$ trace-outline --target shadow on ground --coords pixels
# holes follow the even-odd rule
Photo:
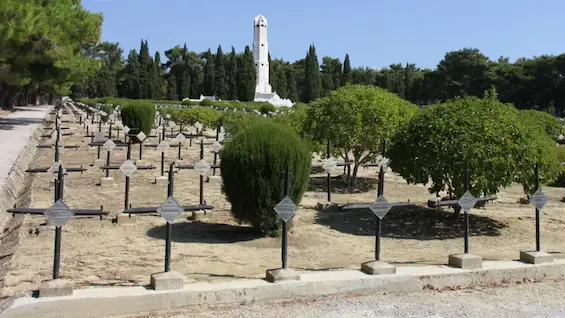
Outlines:
[[[457,220],[453,216],[453,212],[449,211],[436,210],[418,206],[412,207],[400,207],[392,209],[384,218],[381,225],[382,237],[401,239],[432,240],[443,240],[463,237],[464,229],[464,222],[463,213]],[[368,210],[351,210],[344,212],[340,210],[339,212],[318,212],[317,222],[330,228],[341,232],[354,235],[375,236],[375,215]],[[470,214],[470,236],[500,236],[502,228],[507,226],[503,223],[487,217]]]
[[[377,188],[377,179],[373,178],[362,177],[358,177],[357,181],[355,186],[348,187],[347,183],[345,180],[344,176],[332,176],[331,180],[332,186],[332,193],[342,194],[353,193],[363,193],[368,192]],[[320,192],[327,193],[327,176],[312,176],[309,182],[307,191]]]
[[[0,117],[0,130],[10,130],[14,129],[15,126],[19,126],[35,124],[39,124],[43,122],[43,119],[33,119],[22,117],[10,117],[8,118],[4,117],[4,118]]]
[[[241,242],[254,240],[263,237],[260,233],[250,227],[225,224],[209,223],[198,221],[191,221],[193,222],[174,223],[172,227],[172,241],[184,243],[196,243],[221,244]],[[146,234],[150,237],[165,240],[166,229],[166,225],[162,225],[148,230]]]

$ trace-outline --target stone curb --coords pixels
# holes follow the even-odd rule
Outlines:
[[[98,317],[152,312],[162,310],[174,310],[189,306],[205,304],[235,304],[298,297],[312,297],[344,293],[375,291],[390,292],[406,292],[458,286],[472,286],[502,283],[512,283],[533,280],[538,281],[565,278],[565,259],[538,265],[525,264],[518,261],[484,261],[482,269],[472,270],[465,270],[444,266],[419,266],[397,267],[397,274],[381,275],[368,275],[356,270],[301,272],[300,281],[289,281],[270,283],[260,279],[236,280],[227,282],[186,284],[182,290],[156,291],[143,287],[94,288],[75,290],[73,296],[46,298],[33,298],[28,296],[17,299],[0,317]]]
[[[0,181],[0,225],[2,228],[1,239],[3,243],[0,256],[0,289],[3,295],[4,285],[4,278],[8,270],[15,251],[20,241],[22,218],[13,218],[11,214],[5,213],[7,209],[12,208],[29,185],[27,181],[31,176],[25,172],[33,161],[37,150],[37,146],[42,138],[43,130],[43,124],[38,123],[36,128],[32,131],[26,144],[10,168],[5,180]],[[45,108],[44,118],[47,118],[53,106]]]

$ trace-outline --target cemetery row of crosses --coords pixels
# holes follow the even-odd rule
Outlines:
[[[65,98],[50,116],[33,166],[27,171],[33,175],[32,207],[16,207],[8,212],[27,215],[22,221],[28,234],[23,238],[6,279],[6,289],[13,292],[34,289],[42,280],[65,278],[75,286],[88,287],[98,284],[145,285],[149,282],[158,290],[158,275],[174,272],[181,282],[263,277],[266,269],[268,281],[300,277],[295,268],[310,270],[329,268],[358,268],[371,275],[395,273],[395,264],[412,263],[416,266],[449,264],[461,268],[480,268],[483,259],[514,259],[518,257],[526,263],[551,262],[554,256],[543,252],[560,249],[563,218],[558,211],[561,207],[559,190],[554,188],[538,189],[530,199],[531,204],[517,204],[524,194],[521,186],[512,186],[492,197],[475,197],[468,191],[452,201],[433,200],[432,208],[425,206],[430,198],[425,186],[408,184],[389,169],[386,153],[363,165],[358,174],[358,184],[353,190],[339,177],[348,164],[329,156],[314,154],[309,185],[299,205],[290,198],[292,172],[288,166],[280,175],[285,186],[279,203],[271,208],[283,220],[281,237],[266,237],[234,219],[223,193],[219,154],[223,144],[233,137],[226,132],[220,120],[215,127],[207,127],[198,121],[191,125],[178,125],[167,115],[156,114],[154,126],[149,134],[122,123],[119,105],[108,114],[98,105],[93,107]],[[463,209],[463,218],[453,218],[452,207]],[[467,168],[464,173],[465,190],[469,185],[469,172]]]

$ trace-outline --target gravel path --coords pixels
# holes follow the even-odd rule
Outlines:
[[[333,318],[354,317],[477,317],[485,318],[504,317],[518,318],[523,317],[565,317],[565,281],[546,282],[483,288],[467,289],[451,291],[426,291],[403,294],[391,294],[375,293],[362,295],[336,296],[320,298],[313,300],[304,299],[281,302],[266,302],[247,305],[227,306],[222,306],[207,308],[193,308],[182,311],[153,313],[149,315],[126,316],[132,318],[148,318],[157,317],[170,318],[193,317],[243,317],[247,318],[262,317],[300,317],[304,318],[323,317]]]

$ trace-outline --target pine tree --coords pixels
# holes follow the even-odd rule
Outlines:
[[[214,86],[215,92],[215,96],[219,99],[225,99],[227,96],[226,75],[226,71],[225,60],[223,52],[221,46],[219,46],[215,58],[215,82]]]
[[[215,89],[214,90],[215,78],[215,73],[214,58],[212,54],[210,48],[205,54],[206,63],[205,64],[204,69],[203,92],[204,96],[210,96],[214,95]]]
[[[320,69],[314,45],[311,45],[308,53],[306,57],[304,69],[305,73],[304,86],[302,101],[307,103],[316,99],[321,96],[321,88]]]
[[[238,77],[238,95],[240,101],[253,101],[255,96],[256,76],[255,66],[252,53],[249,47],[250,46],[246,46],[243,54],[241,58],[241,62],[239,66]]]
[[[346,54],[343,65],[343,78],[341,81],[341,86],[345,86],[346,84],[351,83],[351,71],[350,58],[348,54]]]
[[[230,100],[234,100],[238,98],[237,81],[237,77],[238,65],[237,60],[238,58],[234,47],[232,45],[232,49],[227,59],[226,67],[227,99]]]

